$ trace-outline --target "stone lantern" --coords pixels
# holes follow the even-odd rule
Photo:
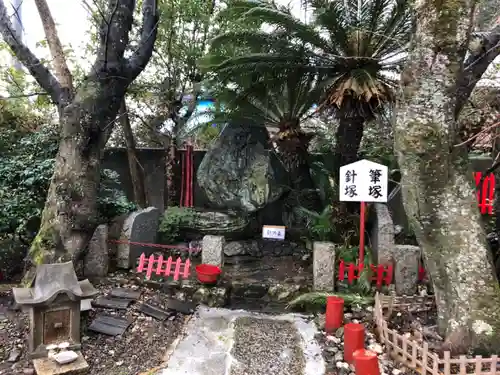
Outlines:
[[[80,316],[81,300],[94,297],[98,292],[88,280],[78,281],[72,262],[53,264],[43,264],[37,267],[35,282],[33,288],[13,288],[13,293],[16,303],[30,315],[29,349],[32,359],[47,357],[47,347],[52,347],[62,344],[69,350],[79,351],[81,347],[80,336]]]

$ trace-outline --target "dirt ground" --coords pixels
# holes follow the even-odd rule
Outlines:
[[[82,352],[90,367],[89,375],[126,375],[147,374],[164,362],[164,357],[170,345],[178,336],[188,316],[179,313],[162,322],[138,312],[139,302],[152,299],[161,305],[166,300],[167,296],[158,291],[134,285],[123,285],[123,280],[116,280],[112,277],[99,284],[95,285],[104,295],[115,286],[134,288],[142,292],[141,298],[126,310],[95,309],[91,311],[82,313],[81,324],[82,338]],[[12,298],[10,290],[12,285],[0,285],[0,375],[22,374],[27,375],[34,374],[34,370],[27,358],[27,343],[28,321],[26,315],[11,308]],[[104,311],[109,315],[130,318],[133,322],[122,336],[112,337],[87,330],[95,315]]]

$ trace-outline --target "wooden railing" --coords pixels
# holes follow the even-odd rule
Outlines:
[[[385,345],[389,355],[396,361],[407,367],[415,370],[424,375],[500,375],[500,360],[497,355],[486,358],[479,356],[472,358],[463,355],[456,358],[452,358],[449,351],[445,351],[442,357],[433,352],[429,347],[428,343],[424,341],[420,343],[399,333],[392,329],[389,329],[384,313],[385,310],[387,316],[391,315],[393,311],[399,311],[407,309],[414,309],[419,310],[432,308],[434,304],[433,297],[399,297],[382,295],[378,293],[375,298],[374,317],[380,339]]]

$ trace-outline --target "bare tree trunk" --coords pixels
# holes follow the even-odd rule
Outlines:
[[[126,145],[129,170],[133,188],[134,197],[134,201],[138,206],[143,208],[147,206],[144,182],[144,172],[139,164],[133,132],[131,127],[126,104],[125,97],[122,100],[119,113],[119,120],[123,130]]]
[[[423,252],[425,264],[433,283],[438,309],[440,331],[446,338],[446,347],[465,354],[471,348],[491,352],[497,349],[500,343],[500,290],[491,262],[490,254],[477,205],[472,175],[464,148],[455,146],[459,140],[457,117],[457,82],[462,71],[463,63],[474,5],[472,1],[462,0],[458,2],[450,0],[438,3],[424,0],[417,5],[417,26],[414,42],[402,80],[404,85],[403,95],[395,125],[395,146],[402,175],[402,189],[405,208]]]

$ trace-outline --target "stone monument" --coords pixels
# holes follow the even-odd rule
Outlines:
[[[88,280],[78,281],[72,262],[53,264],[43,264],[37,267],[35,282],[33,288],[13,288],[13,293],[16,303],[29,314],[30,321],[29,342],[30,355],[33,360],[37,374],[47,374],[84,373],[88,369],[88,365],[79,351],[71,363],[62,364],[54,359],[54,349],[58,348],[64,351],[77,351],[81,350],[80,333],[80,312],[81,300],[93,297],[99,293]]]

